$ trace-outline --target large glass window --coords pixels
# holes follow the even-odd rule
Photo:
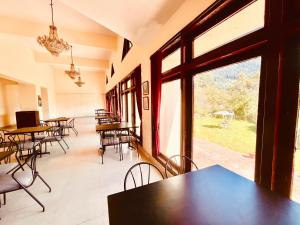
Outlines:
[[[163,73],[179,65],[180,65],[181,61],[181,52],[180,48],[176,50],[170,54],[162,60],[162,73]]]
[[[140,136],[140,128],[141,122],[140,118],[137,104],[137,99],[135,95],[135,122],[138,127],[136,130],[136,135],[139,136]]]
[[[180,154],[181,144],[181,101],[181,81],[179,80],[168,82],[162,84],[161,97],[160,122],[160,153],[168,157],[173,155]]]
[[[296,201],[300,203],[300,137],[299,139],[300,133],[300,126],[299,115],[300,109],[300,97],[298,97],[298,118],[296,134],[297,134],[295,150],[294,157],[294,165],[293,182],[292,193],[291,198]],[[300,89],[300,86],[299,87]]]
[[[193,43],[194,53],[194,58],[227,43],[231,41],[263,27],[264,25],[264,8],[265,0],[258,0],[253,3],[247,7],[224,21],[221,22],[217,25],[195,39]]]
[[[127,98],[128,104],[127,103],[128,109],[128,122],[131,123],[133,122],[133,118],[132,117],[133,113],[132,110],[133,112],[132,107],[132,94],[130,93],[127,94]]]
[[[260,76],[261,58],[259,57],[253,59],[223,67],[195,75],[193,79],[194,87],[194,108],[193,149],[193,159],[200,168],[216,164],[221,165],[241,175],[253,180],[254,176],[256,137],[256,128],[258,105],[259,81]]]

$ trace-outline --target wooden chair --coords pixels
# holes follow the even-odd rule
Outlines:
[[[171,156],[167,161],[165,165],[165,175],[167,179],[168,177],[168,171],[172,174],[176,176],[182,174],[186,173],[186,166],[188,165],[194,167],[198,170],[198,168],[197,166],[189,157],[181,155],[173,155],[175,156]]]
[[[164,177],[161,171],[154,165],[150,163],[146,162],[141,162],[134,165],[130,168],[126,174],[124,181],[124,191],[128,190],[129,188],[128,187],[130,183],[134,188],[135,188],[146,185],[164,179]],[[153,175],[156,174],[157,176]],[[128,178],[132,177],[131,178],[131,179]]]

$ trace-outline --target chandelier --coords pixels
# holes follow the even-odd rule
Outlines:
[[[77,81],[74,83],[79,87],[80,87],[84,84],[86,83],[84,82],[83,82],[80,76],[79,76]]]
[[[52,55],[57,56],[63,51],[67,50],[70,48],[69,44],[62,39],[59,38],[58,35],[56,26],[54,25],[53,12],[53,5],[52,0],[51,1],[50,5],[51,7],[52,23],[53,24],[48,27],[50,27],[49,36],[45,35],[41,36],[38,36],[37,41],[40,45],[46,48]]]
[[[71,59],[70,70],[66,70],[65,72],[71,79],[75,79],[76,77],[80,75],[80,73],[79,68],[77,72],[75,69],[75,67],[73,61],[72,49],[72,45],[70,46],[71,48]]]

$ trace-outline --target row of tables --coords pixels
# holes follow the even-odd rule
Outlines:
[[[49,131],[52,127],[53,126],[37,126],[35,127],[27,127],[10,130],[5,133],[5,135],[13,135],[30,134],[32,142],[35,142],[35,134],[37,133],[41,133]],[[61,126],[61,122],[65,122],[69,120],[69,118],[65,117],[57,117],[59,118],[47,119],[49,120],[44,120],[44,122],[49,123],[53,122],[57,123],[57,126]],[[3,151],[5,152],[0,152],[0,162],[14,153],[14,151]]]

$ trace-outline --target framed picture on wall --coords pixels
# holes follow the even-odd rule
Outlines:
[[[149,97],[143,97],[143,109],[145,110],[149,110]]]
[[[143,81],[142,87],[143,91],[143,95],[148,95],[149,93],[149,81],[145,81],[144,83]]]

